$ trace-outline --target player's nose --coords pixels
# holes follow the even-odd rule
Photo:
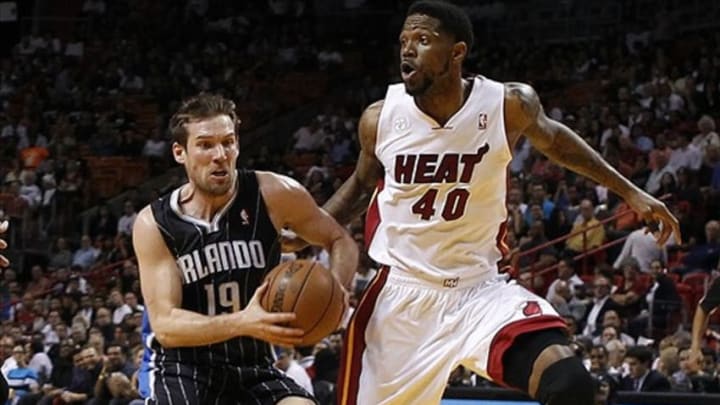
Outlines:
[[[227,150],[222,146],[224,145],[219,145],[214,148],[213,155],[213,159],[216,160],[222,161],[227,159]]]
[[[416,55],[416,50],[413,41],[409,41],[402,46],[401,47],[401,55],[403,59],[408,58],[415,57]]]

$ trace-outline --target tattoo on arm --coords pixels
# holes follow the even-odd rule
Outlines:
[[[550,159],[555,162],[598,183],[604,184],[616,193],[622,196],[635,186],[626,179],[577,134],[562,123],[555,121],[546,116],[536,92],[525,85],[526,89],[519,88],[511,90],[512,94],[518,97],[520,108],[529,121],[525,134],[533,145]]]

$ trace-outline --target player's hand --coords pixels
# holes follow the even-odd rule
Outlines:
[[[260,304],[260,300],[267,289],[268,283],[264,282],[256,291],[245,309],[237,313],[240,324],[241,334],[263,340],[273,344],[281,346],[292,347],[301,343],[304,332],[302,329],[288,327],[283,325],[296,319],[295,313],[275,313],[267,312]]]
[[[8,266],[9,264],[9,260],[4,256],[0,254],[0,268],[3,268]],[[3,221],[0,225],[0,235],[1,235],[6,232],[9,226],[9,222],[7,221]],[[8,246],[4,239],[0,238],[0,250],[4,249]]]
[[[643,191],[638,189],[625,199],[629,206],[641,216],[646,223],[652,226],[655,224],[661,224],[661,233],[657,240],[658,245],[664,246],[671,234],[674,234],[675,240],[678,245],[682,245],[679,223],[678,221],[667,208],[665,204]]]
[[[693,372],[698,372],[702,370],[703,363],[704,361],[704,357],[700,349],[690,348],[689,358],[687,364],[689,369]]]

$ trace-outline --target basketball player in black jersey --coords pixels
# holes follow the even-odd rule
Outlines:
[[[708,329],[709,320],[713,313],[720,308],[720,277],[716,277],[710,285],[704,296],[698,303],[693,320],[692,329],[692,335],[690,367],[696,371],[700,371],[702,368],[704,356],[701,350],[702,343],[705,335]],[[718,263],[718,269],[720,269],[720,263]]]
[[[2,373],[0,373],[0,404],[4,404],[7,400],[9,387]],[[4,256],[0,254],[0,268],[6,268],[9,264],[9,260]],[[9,225],[8,221],[3,221],[0,225],[0,236],[7,231]],[[0,237],[0,250],[7,248],[7,243]]]
[[[307,191],[292,179],[267,172],[256,172],[237,169],[238,144],[234,102],[215,95],[199,95],[183,103],[170,121],[170,130],[174,139],[172,150],[175,160],[185,167],[189,182],[140,211],[134,226],[133,241],[138,260],[142,291],[152,332],[145,341],[152,353],[149,363],[149,404],[314,404],[312,396],[275,368],[271,344],[291,346],[299,343],[304,331],[282,326],[295,317],[293,313],[267,313],[258,303],[266,287],[262,278],[280,262],[279,231],[287,227],[312,243],[326,248],[331,254],[331,270],[346,288],[350,286],[358,257],[356,244],[346,231],[317,206]]]

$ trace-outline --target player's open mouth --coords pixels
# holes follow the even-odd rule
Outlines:
[[[228,172],[225,170],[218,170],[211,172],[211,176],[214,178],[224,178],[228,176]]]
[[[411,63],[407,62],[402,62],[400,67],[401,73],[403,80],[405,80],[411,77],[415,74],[416,70],[416,69]]]

